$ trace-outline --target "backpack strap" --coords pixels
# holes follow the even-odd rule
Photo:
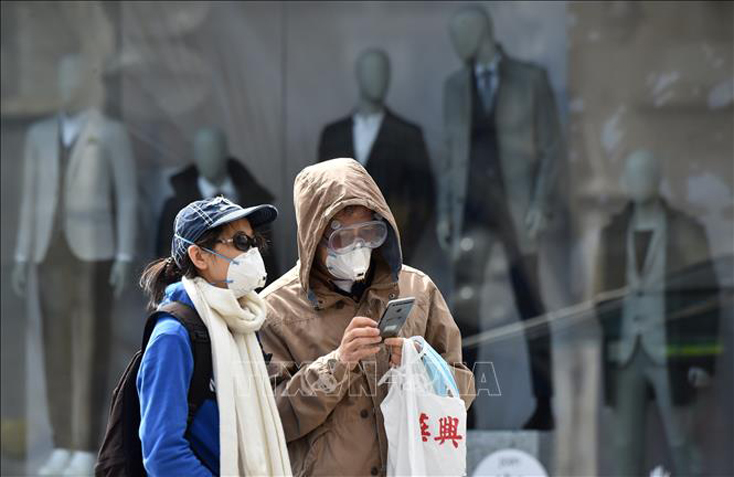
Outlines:
[[[188,391],[188,408],[187,427],[191,422],[201,404],[207,399],[215,399],[216,395],[210,388],[210,381],[213,375],[211,345],[209,334],[205,324],[201,320],[195,309],[181,302],[170,302],[157,308],[148,319],[145,329],[142,350],[146,347],[155,324],[162,314],[170,315],[180,322],[186,329],[189,335],[194,363],[194,367]]]

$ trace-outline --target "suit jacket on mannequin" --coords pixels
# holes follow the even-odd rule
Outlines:
[[[395,216],[400,231],[404,257],[408,262],[415,251],[431,218],[435,200],[435,185],[427,150],[420,127],[401,118],[393,113],[386,109],[379,131],[370,151],[365,167],[378,185]],[[349,116],[325,126],[321,135],[318,152],[318,162],[341,157],[355,157],[353,138],[353,117]]]
[[[665,216],[667,224],[666,240],[658,246],[664,247],[665,266],[663,290],[664,296],[665,357],[674,406],[690,403],[695,394],[695,389],[688,381],[688,370],[693,367],[699,367],[713,374],[716,357],[719,351],[718,338],[720,309],[718,280],[711,259],[704,227],[693,218],[664,204]],[[597,292],[611,291],[627,286],[627,233],[633,214],[633,205],[629,204],[622,212],[612,218],[611,222],[602,230],[597,273]],[[619,365],[617,357],[622,338],[623,308],[621,301],[599,303],[597,314],[603,329],[603,340],[605,399],[607,404],[615,405],[617,392],[616,385],[616,369]]]
[[[130,141],[123,125],[102,115],[98,110],[88,110],[86,120],[72,148],[64,177],[64,184],[60,184],[59,121],[57,115],[32,125],[26,137],[24,157],[24,178],[15,261],[31,261],[38,264],[43,261],[49,247],[56,213],[63,213],[63,230],[70,250],[79,259],[85,261],[128,260],[132,258],[137,225],[136,212],[137,195],[135,169]],[[64,210],[57,212],[57,199],[62,193]]]
[[[530,207],[535,206],[549,214],[553,207],[553,197],[558,167],[564,153],[563,138],[555,101],[545,70],[538,66],[517,60],[507,55],[498,45],[502,58],[499,64],[499,85],[495,99],[498,150],[508,206],[516,231],[519,248],[524,255],[536,252],[537,244],[527,233],[525,218]],[[472,120],[472,92],[473,66],[467,65],[450,76],[444,84],[444,115],[447,151],[439,176],[439,219],[447,221],[451,231],[451,248],[456,253],[464,228],[464,214],[468,183]]]
[[[173,233],[173,225],[176,214],[184,207],[190,203],[203,198],[198,185],[199,173],[195,165],[190,165],[169,179],[174,192],[172,196],[165,202],[159,225],[156,247],[157,256],[164,257],[169,255]],[[266,203],[272,203],[274,197],[270,192],[257,182],[255,178],[240,162],[233,158],[228,158],[227,163],[228,174],[238,195],[237,200],[240,205],[247,206]],[[268,274],[268,283],[279,276],[274,250],[271,250],[263,256]]]

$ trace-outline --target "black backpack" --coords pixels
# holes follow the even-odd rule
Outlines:
[[[137,477],[146,475],[143,463],[141,442],[139,437],[140,415],[140,405],[136,385],[136,381],[143,355],[154,327],[161,314],[170,314],[175,318],[187,329],[191,342],[194,361],[194,366],[188,393],[188,416],[187,425],[189,425],[199,407],[206,399],[216,397],[209,387],[212,374],[212,365],[211,346],[208,330],[194,309],[180,302],[172,302],[160,307],[147,318],[141,349],[133,356],[113,392],[107,427],[95,468],[95,477]]]

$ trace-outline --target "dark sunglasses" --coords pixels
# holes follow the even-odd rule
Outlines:
[[[239,250],[245,252],[249,250],[253,247],[260,249],[266,248],[266,239],[260,234],[256,233],[251,237],[243,232],[238,232],[229,239],[218,239],[217,242],[226,244],[231,243]]]

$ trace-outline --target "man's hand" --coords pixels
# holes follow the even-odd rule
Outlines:
[[[378,345],[382,340],[377,323],[370,318],[357,316],[353,318],[345,331],[340,345],[337,351],[338,359],[347,365],[351,372],[360,360],[378,353],[380,349]]]
[[[390,354],[390,366],[400,366],[402,362],[402,356],[403,344],[406,338],[398,337],[393,338],[388,338],[383,341],[387,347]],[[419,342],[415,341],[414,344],[417,352],[421,352],[421,346]]]
[[[402,361],[402,353],[404,338],[400,337],[393,338],[387,338],[384,342],[388,349],[390,358],[390,366],[400,366]]]
[[[121,296],[126,284],[130,269],[130,262],[125,260],[116,260],[113,265],[109,279],[109,283],[113,290],[114,297],[117,299]]]

